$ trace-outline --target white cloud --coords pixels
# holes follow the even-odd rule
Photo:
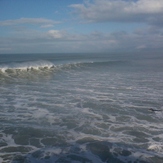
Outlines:
[[[136,0],[138,1],[132,0],[125,1],[123,0],[94,0],[93,3],[88,2],[83,4],[73,4],[69,7],[71,7],[75,9],[75,13],[79,14],[81,18],[90,22],[107,22],[111,21],[126,22],[143,22],[150,23],[159,22],[159,20],[161,20],[163,13],[163,0]]]
[[[126,2],[126,7],[124,7],[124,11],[128,13],[141,14],[141,13],[144,14],[148,14],[163,13],[163,1],[161,0],[138,0],[137,2],[127,3]]]
[[[0,53],[8,53],[13,52],[11,53],[36,52],[93,52],[129,52],[127,51],[133,52],[150,49],[149,52],[160,52],[163,50],[162,46],[163,38],[163,29],[158,27],[149,26],[142,29],[138,29],[133,32],[126,32],[118,31],[113,33],[105,32],[93,31],[88,34],[74,33],[70,33],[65,30],[57,30],[53,28],[53,30],[45,29],[43,30],[39,28],[37,29],[23,28],[16,30],[11,29],[13,33],[7,36],[0,37]],[[47,21],[40,20],[35,22],[40,23],[39,25],[49,25]],[[27,22],[31,24],[33,21],[28,20],[20,22]],[[10,22],[10,25],[14,23]],[[45,24],[42,23],[45,22]]]
[[[160,52],[163,50],[162,46],[163,38],[163,30],[158,31],[154,29],[149,28],[143,29],[132,33],[122,32],[107,33],[99,32],[93,32],[89,34],[73,34],[66,31],[58,30],[51,30],[43,32],[42,31],[28,30],[24,31],[24,35],[22,37],[22,30],[20,33],[16,33],[10,37],[6,37],[0,38],[0,45],[1,53],[5,51],[7,53],[14,52],[12,53],[35,52],[91,52],[134,52],[139,51],[146,50],[150,49],[150,53],[155,52]]]
[[[163,29],[152,26],[148,26],[143,29],[138,29],[131,33],[119,31],[112,33],[95,31],[88,34],[70,33],[65,30],[57,30],[53,28],[53,30],[47,30],[35,29],[23,28],[20,30],[16,30],[12,31],[12,35],[4,37],[4,36],[0,38],[0,47],[1,53],[9,53],[14,52],[12,53],[35,52],[92,52],[118,52],[116,51],[122,52],[126,52],[131,51],[129,52],[144,51],[150,49],[149,52],[160,52],[163,50],[162,46],[163,38]]]
[[[49,24],[45,24],[47,25],[41,25],[41,28],[50,28],[54,26],[55,25]]]
[[[48,33],[49,36],[56,39],[60,39],[60,38],[64,37],[64,33],[62,31],[56,30],[49,30]]]
[[[8,26],[19,25],[24,24],[39,25],[50,25],[59,24],[60,22],[49,19],[39,18],[19,18],[21,19],[10,20],[0,21],[0,26]]]

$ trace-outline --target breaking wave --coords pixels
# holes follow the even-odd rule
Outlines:
[[[91,61],[87,62],[82,62],[68,63],[57,65],[56,65],[52,62],[44,60],[39,60],[37,61],[33,61],[17,63],[1,64],[0,67],[0,73],[8,73],[20,71],[27,71],[38,70],[42,70],[55,69],[62,69],[78,67],[83,67],[93,65],[93,66],[108,65],[119,65],[124,63],[124,61],[105,61],[95,62]]]
[[[49,69],[55,66],[54,65],[54,64],[48,61],[43,61],[42,60],[38,61],[25,62],[21,63],[13,63],[0,65],[0,71],[4,73],[6,72],[17,71],[25,71],[34,70],[45,69]]]

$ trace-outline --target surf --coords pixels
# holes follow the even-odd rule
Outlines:
[[[53,63],[48,61],[39,60],[37,61],[24,62],[18,63],[14,63],[4,64],[0,65],[0,71],[4,73],[6,72],[19,71],[25,71],[34,70],[45,69],[49,69],[55,66],[54,65]]]

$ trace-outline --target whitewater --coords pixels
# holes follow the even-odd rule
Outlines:
[[[163,163],[163,76],[163,57],[160,55],[111,54],[104,54],[0,54],[0,155],[0,162],[7,163],[80,163]]]

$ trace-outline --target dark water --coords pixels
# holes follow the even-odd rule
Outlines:
[[[23,163],[80,163],[104,163],[163,163],[163,57],[156,55],[138,55],[140,56],[130,55],[90,54],[26,54],[20,55],[0,55],[0,156],[0,162]],[[148,111],[151,108],[160,111]]]

